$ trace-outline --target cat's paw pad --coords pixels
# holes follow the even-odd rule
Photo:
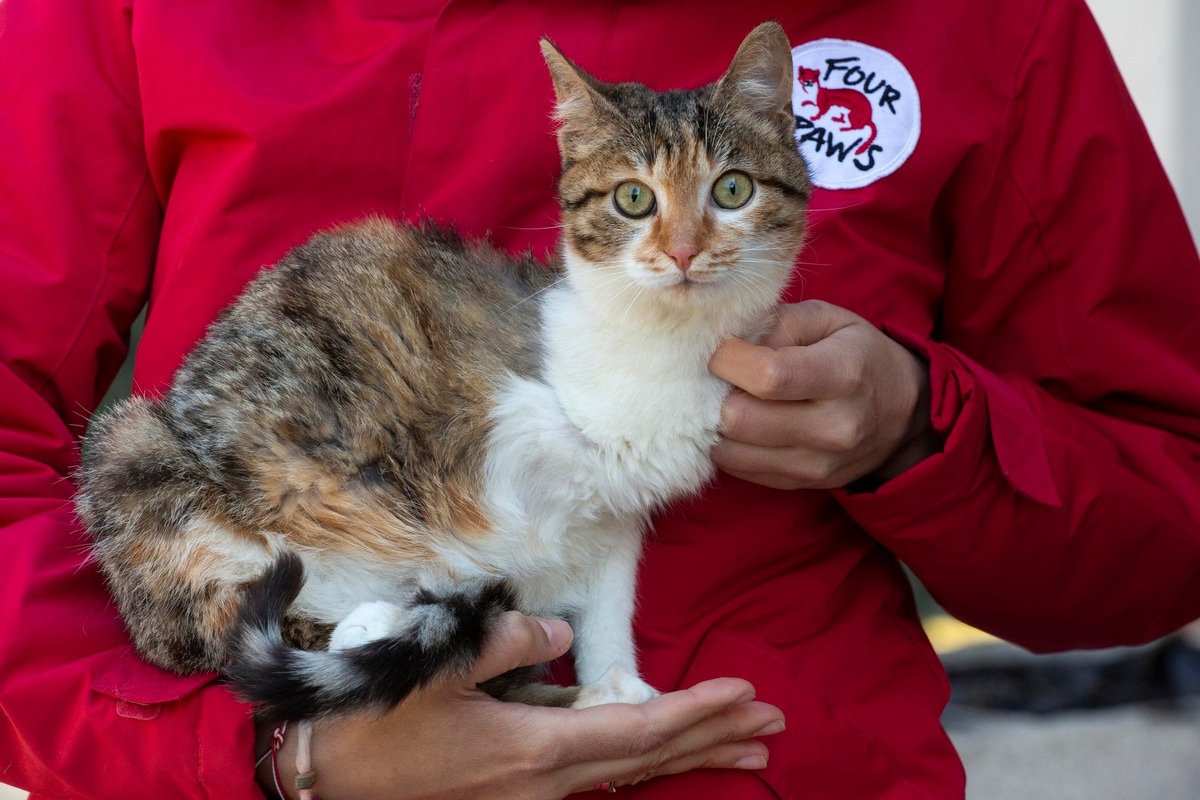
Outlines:
[[[623,703],[640,704],[661,694],[635,674],[614,665],[606,672],[598,683],[582,686],[578,699],[573,703],[572,707],[578,709],[611,703]]]
[[[361,604],[336,626],[330,637],[329,650],[341,650],[355,647],[390,636],[398,625],[402,609],[388,602],[378,601]]]

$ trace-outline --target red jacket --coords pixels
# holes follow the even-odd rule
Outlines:
[[[695,773],[621,791],[646,798],[720,797],[961,798],[963,771],[938,722],[947,682],[920,629],[898,556],[955,615],[1038,651],[1148,641],[1200,615],[1200,264],[1172,192],[1083,0],[812,0],[805,2],[512,3],[343,1],[297,4],[155,0],[4,0],[0,5],[0,748],[0,780],[55,797],[256,797],[249,711],[208,676],[172,677],[139,661],[96,573],[69,503],[78,436],[125,354],[129,323],[147,299],[150,313],[137,359],[137,391],[159,392],[207,325],[253,275],[317,229],[369,213],[440,218],[513,248],[553,246],[557,157],[548,119],[552,93],[535,41],[547,33],[579,63],[607,80],[641,80],[659,88],[701,85],[719,76],[743,36],[763,18],[780,19],[817,82],[796,85],[803,147],[824,177],[813,201],[812,231],[790,299],[821,298],[863,314],[930,359],[934,425],[947,436],[945,450],[873,493],[778,492],[730,479],[659,519],[642,568],[638,637],[647,679],[665,690],[717,675],[745,676],[787,713],[789,731],[771,739],[772,764],[762,775]]]

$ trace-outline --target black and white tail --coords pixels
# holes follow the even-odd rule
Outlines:
[[[291,553],[283,555],[249,587],[242,609],[230,632],[227,647],[229,656],[224,671],[236,692],[256,706],[257,715],[267,720],[306,719],[365,708],[391,709],[414,690],[439,677],[466,671],[475,663],[493,621],[499,614],[515,608],[513,591],[505,581],[493,581],[457,589],[439,596],[428,590],[418,591],[408,602],[412,624],[401,634],[336,651],[308,651],[289,646],[282,636],[282,619],[304,585],[304,569],[299,557]]]

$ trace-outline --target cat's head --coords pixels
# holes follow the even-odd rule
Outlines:
[[[639,84],[606,84],[584,72],[545,39],[541,44],[555,86],[563,171],[558,187],[562,208],[564,261],[570,279],[599,311],[629,317],[632,310],[683,320],[705,318],[732,333],[741,333],[779,300],[803,238],[810,185],[807,169],[794,141],[791,52],[784,31],[775,23],[763,23],[744,40],[726,73],[716,83],[694,90],[657,93]]]
[[[809,68],[799,67],[797,71],[798,80],[804,85],[806,89],[811,87],[819,82],[820,74],[820,70]]]

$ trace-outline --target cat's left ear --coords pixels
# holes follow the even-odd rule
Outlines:
[[[558,135],[560,150],[565,159],[569,154],[582,155],[579,149],[597,141],[596,134],[611,125],[619,115],[599,90],[601,83],[568,59],[549,39],[543,38],[539,43],[552,79],[557,101],[554,117],[560,124]]]
[[[776,125],[790,137],[794,133],[795,121],[792,108],[793,68],[790,44],[781,26],[774,22],[764,22],[755,28],[740,45],[729,68],[716,85],[714,96],[718,102],[738,105]]]

